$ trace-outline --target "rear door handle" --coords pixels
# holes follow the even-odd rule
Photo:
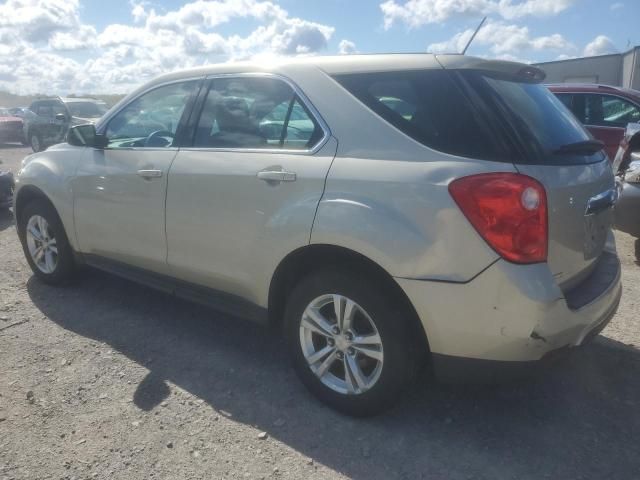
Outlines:
[[[285,171],[279,170],[264,170],[257,173],[257,178],[269,182],[291,182],[296,181],[296,173],[292,172]]]
[[[137,171],[137,175],[143,178],[147,179],[158,178],[162,177],[163,173],[162,170],[155,170],[149,169],[151,170],[139,170]]]

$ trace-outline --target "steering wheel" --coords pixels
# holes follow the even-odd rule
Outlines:
[[[165,147],[169,146],[172,142],[174,137],[173,133],[167,130],[156,130],[147,136],[144,142],[144,147]],[[164,142],[164,144],[160,144],[160,140]],[[172,140],[170,141],[165,137],[168,137]]]

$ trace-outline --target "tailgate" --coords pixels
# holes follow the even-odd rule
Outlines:
[[[548,202],[548,225],[549,229],[548,264],[555,278],[564,290],[569,289],[588,275],[603,251],[613,222],[613,213],[612,208],[617,195],[613,173],[609,163],[604,156],[601,162],[579,165],[516,165],[519,171],[540,181],[546,189]]]

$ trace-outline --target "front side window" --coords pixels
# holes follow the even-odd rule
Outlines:
[[[195,134],[193,147],[200,148],[263,149],[310,149],[319,141],[323,134],[320,127],[289,85],[279,79],[262,77],[239,77],[237,78],[218,78],[213,80],[202,110]]]
[[[114,116],[109,122],[105,131],[109,148],[128,148],[135,147],[158,148],[174,146],[174,141],[177,129],[188,101],[196,86],[198,81],[187,81],[163,86],[146,93],[134,100]]]
[[[617,96],[590,94],[585,96],[585,124],[589,125],[598,126],[617,127],[624,128],[628,123],[632,123],[640,121],[640,108],[632,103]]]
[[[39,116],[47,118],[53,118],[57,114],[61,113],[66,115],[66,111],[63,105],[58,102],[52,101],[40,102],[36,107],[35,113]]]

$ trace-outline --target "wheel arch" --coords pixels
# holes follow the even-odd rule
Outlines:
[[[324,268],[337,267],[367,274],[367,278],[375,278],[382,284],[385,291],[388,291],[408,320],[413,338],[424,340],[420,344],[426,347],[425,353],[429,351],[428,336],[411,301],[393,277],[381,266],[369,258],[357,252],[347,248],[329,244],[312,244],[300,248],[292,252],[283,259],[275,270],[270,283],[268,298],[268,305],[269,323],[276,328],[281,328],[288,295],[299,280],[314,271]]]
[[[20,188],[16,194],[16,198],[14,204],[14,213],[17,226],[21,222],[24,209],[28,204],[36,199],[42,200],[50,205],[54,210],[60,216],[52,201],[49,198],[41,189],[33,185],[25,185],[24,187]]]

